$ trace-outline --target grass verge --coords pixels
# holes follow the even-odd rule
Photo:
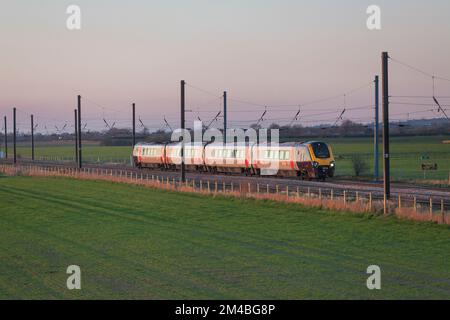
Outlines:
[[[272,299],[333,298],[356,299],[427,298],[450,299],[449,227],[426,223],[417,223],[369,215],[348,214],[265,200],[248,200],[180,193],[101,181],[86,181],[63,178],[23,177],[6,177],[0,183],[0,261],[0,298],[97,299],[107,298],[188,299]],[[82,272],[82,291],[69,291],[66,287],[66,267],[73,264],[80,265]],[[382,291],[371,291],[366,288],[366,268],[373,264],[380,265],[382,272]]]

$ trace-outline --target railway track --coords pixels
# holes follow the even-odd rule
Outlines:
[[[231,186],[246,185],[250,184],[250,188],[259,188],[264,191],[268,190],[272,193],[278,191],[282,193],[287,190],[305,193],[319,194],[324,197],[341,197],[345,194],[349,200],[361,197],[367,197],[370,193],[373,200],[383,200],[383,187],[382,183],[341,180],[333,179],[326,182],[301,180],[291,178],[248,176],[244,176],[229,174],[213,174],[207,173],[187,172],[186,177],[189,181],[193,181],[199,186],[208,183],[216,185],[219,191],[224,187]],[[434,209],[439,210],[443,204],[445,210],[450,210],[450,188],[427,187],[410,184],[392,182],[391,185],[391,201],[397,201],[400,194],[402,203],[415,202],[419,205],[429,206],[430,200]],[[112,164],[95,164],[85,163],[84,168],[104,170],[110,170],[113,175],[119,174],[119,172],[148,175],[161,179],[178,180],[181,174],[176,171],[168,171],[145,169],[141,169]],[[34,161],[21,159],[18,163],[20,165],[36,165],[44,167],[52,167],[75,168],[75,164],[64,162]],[[12,160],[1,160],[0,163],[5,163],[12,164]]]

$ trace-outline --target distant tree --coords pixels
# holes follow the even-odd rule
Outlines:
[[[368,170],[368,165],[364,158],[359,154],[353,154],[351,158],[352,165],[355,176],[359,177],[362,174]]]
[[[280,129],[281,128],[280,125],[276,124],[277,123],[272,123],[269,127],[269,129]]]

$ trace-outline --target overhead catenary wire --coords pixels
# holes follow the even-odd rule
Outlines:
[[[289,126],[292,126],[293,123],[299,120],[298,119],[298,118],[300,114],[301,110],[300,106],[299,109],[290,123]]]
[[[437,112],[442,112],[442,113],[447,120],[450,120],[449,118],[440,104],[436,97],[436,93],[435,80],[437,79],[446,81],[450,81],[450,79],[432,74],[421,69],[404,62],[400,61],[400,60],[389,57],[390,59],[391,60],[397,63],[423,75],[429,78],[431,78],[432,84],[432,98],[435,104],[438,108]]]
[[[343,116],[346,111],[346,109],[344,108],[336,120],[333,126],[333,127],[336,126],[336,125],[339,121],[343,119]]]

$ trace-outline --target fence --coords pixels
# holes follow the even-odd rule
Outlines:
[[[377,194],[370,192],[353,191],[325,188],[302,187],[298,186],[265,184],[250,182],[221,181],[208,179],[187,179],[184,183],[174,176],[163,176],[131,170],[122,169],[86,168],[79,169],[74,167],[27,165],[20,165],[0,164],[0,173],[11,176],[17,175],[34,176],[68,177],[89,180],[102,180],[115,182],[141,185],[156,188],[177,191],[258,199],[267,199],[280,202],[297,203],[318,208],[350,212],[379,214],[383,212],[383,199]],[[442,224],[450,224],[450,216],[448,210],[449,204],[442,199],[438,201],[431,197],[427,200],[400,194],[388,202],[388,211],[398,217],[420,221],[431,221]]]

